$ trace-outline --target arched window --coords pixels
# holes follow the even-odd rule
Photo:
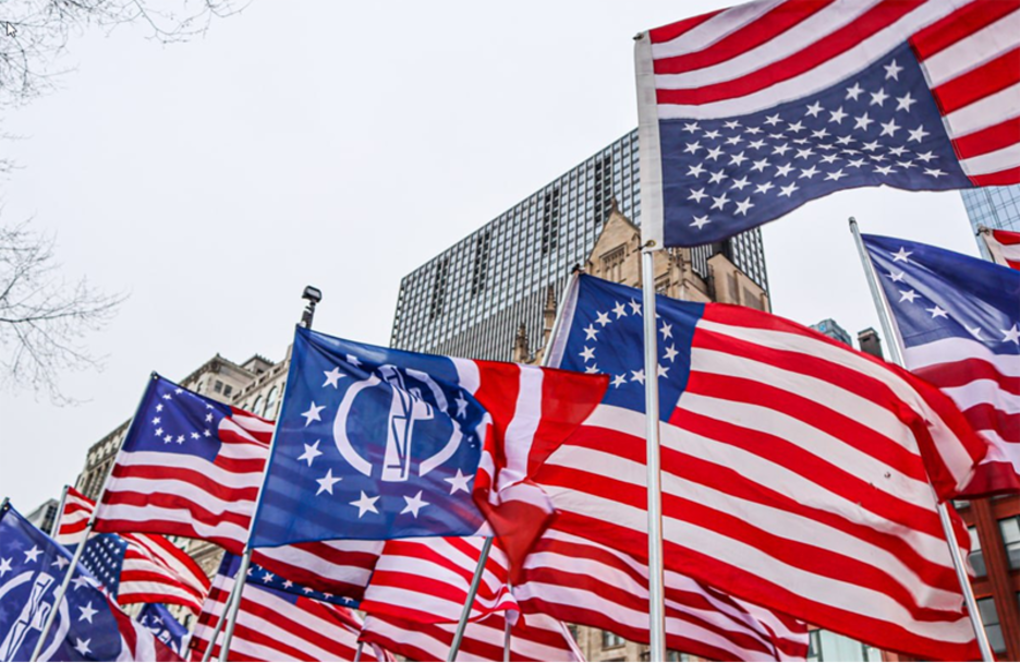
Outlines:
[[[275,408],[277,401],[278,387],[273,386],[268,393],[265,404],[265,409],[263,415],[265,418],[270,419],[274,418],[276,414]]]
[[[251,412],[255,414],[260,414],[260,410],[262,402],[262,397],[258,395],[253,402]]]
[[[203,381],[199,381],[196,387],[195,392],[201,394],[203,389],[204,383]]]

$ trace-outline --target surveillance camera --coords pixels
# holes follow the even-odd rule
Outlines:
[[[304,290],[302,298],[307,300],[314,304],[316,304],[322,300],[322,291],[314,286],[308,285]]]

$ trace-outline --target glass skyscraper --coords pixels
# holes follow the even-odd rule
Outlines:
[[[997,187],[984,187],[962,190],[961,193],[966,210],[972,226],[976,234],[979,226],[1020,232],[1020,185],[1012,185]],[[978,238],[978,244],[982,254],[987,258],[987,248],[982,240]]]
[[[622,213],[638,225],[641,217],[638,136],[635,129],[578,165],[409,274],[401,282],[391,340],[392,347],[433,353],[496,360],[511,360],[517,328],[524,323],[529,339],[542,339],[543,313],[550,285],[558,299],[572,266],[586,262],[615,202]],[[760,231],[753,230],[720,244],[698,247],[691,252],[694,270],[707,279],[707,259],[720,251],[767,291],[763,248]]]

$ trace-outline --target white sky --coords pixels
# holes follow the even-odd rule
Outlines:
[[[401,277],[636,125],[631,38],[638,31],[724,6],[726,2],[519,1],[498,6],[479,2],[253,2],[242,15],[214,23],[206,37],[182,45],[163,46],[130,29],[74,37],[63,64],[77,67],[61,79],[59,90],[4,118],[4,130],[26,138],[0,147],[23,167],[0,186],[7,222],[33,216],[35,229],[57,233],[59,258],[70,281],[83,276],[107,291],[131,294],[112,325],[84,340],[107,361],[105,371],[64,375],[63,390],[85,403],[61,408],[31,393],[0,393],[0,489],[24,514],[77,478],[89,447],[129,416],[152,369],[179,380],[217,352],[239,362],[257,352],[280,360],[302,310],[301,291],[310,282],[324,291],[315,326],[331,334],[386,345]],[[878,324],[845,219],[854,214],[866,232],[903,236],[975,255],[977,251],[958,193],[920,194],[872,189],[844,192],[813,203],[765,228],[767,265],[775,312],[808,325],[831,316],[851,333]]]

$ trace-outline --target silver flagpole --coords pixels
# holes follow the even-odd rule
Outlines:
[[[202,663],[205,663],[210,660],[215,644],[219,636],[222,631],[227,619],[230,602],[228,597],[228,601],[224,603],[224,606],[213,633],[208,643],[202,659]]]
[[[483,574],[484,570],[493,542],[493,537],[486,537],[479,558],[469,590],[447,659],[448,662],[455,661],[460,648],[464,633]]]
[[[363,648],[364,642],[359,641],[358,644],[353,661],[353,663],[359,663],[361,659]]]
[[[49,533],[50,537],[55,539],[59,531],[59,527],[62,517],[66,502],[66,499],[69,487],[66,483],[62,490],[61,497],[53,524]]]
[[[509,662],[511,658],[512,630],[512,625],[508,616],[504,612],[504,618],[505,622],[504,629],[504,636],[503,659],[504,663]],[[508,584],[508,587],[512,594],[512,586]]]
[[[76,549],[71,562],[65,574],[64,580],[54,596],[53,608],[49,611],[46,621],[40,632],[39,639],[30,659],[33,663],[37,660],[50,631],[64,599],[69,585],[81,556],[95,525],[99,509],[110,481],[113,467],[106,476],[97,500],[95,509],[90,517],[86,528]],[[147,383],[131,420],[125,433],[125,438],[130,434],[135,422],[136,416],[142,405],[151,385]],[[154,372],[149,375],[150,382],[156,379],[158,375]]]
[[[981,620],[975,597],[947,507],[938,497],[932,487],[932,494],[935,501],[941,525],[947,541],[952,562],[962,591],[969,616],[984,661],[995,661],[985,628]],[[902,341],[891,316],[890,311],[864,244],[855,217],[849,217],[849,223],[883,331],[889,341],[890,357],[893,363],[906,369],[902,353]]]

